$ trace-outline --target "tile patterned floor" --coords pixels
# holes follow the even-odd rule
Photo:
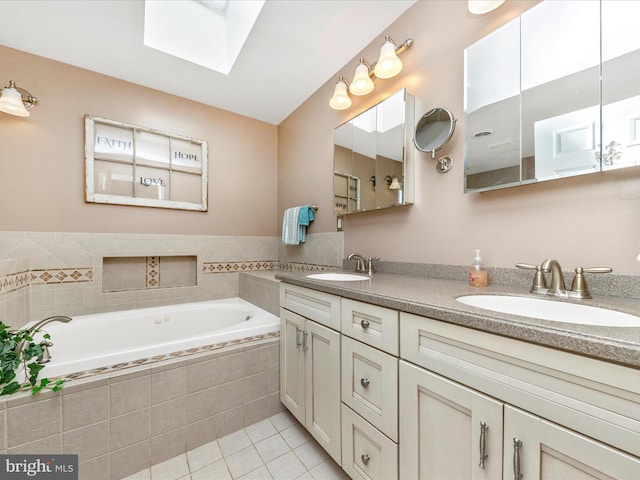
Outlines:
[[[288,412],[283,412],[236,432],[130,476],[123,480],[345,480],[349,478]]]

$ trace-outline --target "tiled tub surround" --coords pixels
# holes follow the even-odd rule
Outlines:
[[[152,288],[163,288],[196,286],[197,276],[197,256],[168,256],[127,257],[103,257],[103,275],[102,280],[103,292],[112,292],[134,290],[142,290]]]
[[[288,248],[280,245],[280,236],[251,237],[247,236],[152,235],[130,234],[23,232],[0,232],[0,320],[18,328],[29,321],[56,314],[73,316],[84,314],[233,297],[239,296],[239,273],[245,271],[258,271],[280,268],[294,271],[311,268],[315,270],[341,266],[342,260],[342,233],[308,234],[306,244]],[[102,263],[104,257],[146,257],[150,256],[197,256],[196,287],[150,288],[138,291],[104,292],[102,282]]]
[[[145,469],[236,431],[282,411],[279,399],[279,343],[276,337],[207,353],[164,361],[68,382],[60,393],[45,392],[37,395],[20,394],[0,402],[0,452],[5,453],[73,453],[79,455],[80,478],[88,480],[119,479]]]

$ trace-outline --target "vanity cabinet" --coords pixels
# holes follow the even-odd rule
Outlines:
[[[340,358],[340,335],[336,327],[339,323],[340,298],[335,296],[290,285],[282,285],[280,292],[280,313],[281,323],[280,336],[280,395],[281,401],[337,463],[341,465]]]
[[[640,387],[637,370],[409,314],[401,314],[402,334],[400,376],[400,409],[403,413],[400,422],[400,478],[546,479],[557,478],[607,478],[630,479],[640,478]]]
[[[466,478],[477,480],[512,479],[640,479],[640,372],[636,369],[461,326],[283,283],[281,287],[281,400],[353,479],[373,480]]]

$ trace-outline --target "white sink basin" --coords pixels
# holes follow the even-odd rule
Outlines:
[[[467,295],[456,298],[457,301],[467,305],[498,312],[546,320],[586,325],[620,327],[640,327],[640,317],[620,312],[587,305],[562,302],[543,298],[536,298],[502,295],[480,294],[482,295]]]
[[[309,278],[319,280],[342,281],[355,281],[370,280],[370,277],[362,275],[345,273],[318,273],[316,274],[310,274],[306,276]]]

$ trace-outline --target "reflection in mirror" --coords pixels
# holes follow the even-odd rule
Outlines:
[[[416,127],[414,139],[414,143],[419,150],[423,152],[430,152],[433,158],[435,158],[435,152],[441,149],[450,139],[454,131],[456,122],[451,113],[447,110],[443,108],[434,108],[423,115]]]
[[[412,134],[413,107],[413,98],[402,89],[380,103],[335,129],[334,134],[334,211],[338,215],[411,204],[413,200],[413,161],[410,149],[406,148],[408,136]]]
[[[640,29],[637,22],[640,17],[640,2],[620,1],[604,1],[602,6],[602,150],[599,154],[602,162],[602,169],[607,170],[637,165],[640,160],[640,67]]]
[[[640,152],[635,149],[640,140],[640,103],[640,73],[636,67],[640,56],[640,31],[633,21],[640,13],[640,2],[576,0],[572,1],[545,1],[530,9],[521,16],[465,50],[465,191],[481,191],[635,165]]]
[[[599,109],[599,2],[590,0],[561,2],[544,2],[521,15],[521,102],[522,114],[521,153],[523,161],[521,181],[541,181],[599,171],[599,165],[595,156],[599,135],[600,118]]]

